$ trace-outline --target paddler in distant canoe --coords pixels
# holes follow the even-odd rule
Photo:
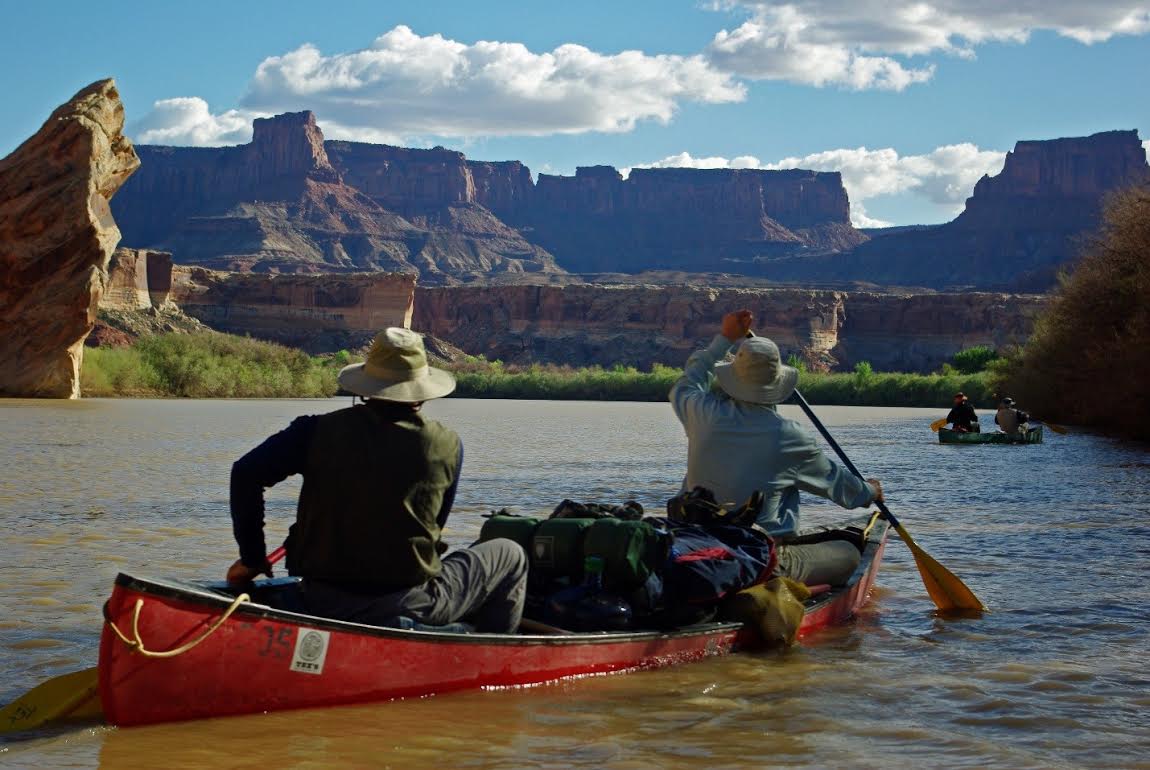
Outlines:
[[[720,333],[707,347],[691,355],[679,380],[673,386],[668,397],[688,437],[688,468],[683,484],[684,493],[700,486],[710,491],[718,502],[734,507],[761,490],[765,497],[756,524],[779,541],[777,574],[809,585],[845,583],[860,562],[860,551],[849,540],[835,539],[817,542],[797,541],[800,491],[816,494],[849,509],[867,506],[884,499],[881,483],[876,479],[860,480],[826,456],[808,431],[778,413],[776,406],[789,398],[797,386],[798,370],[782,364],[777,344],[764,337],[747,338],[754,317],[747,309],[724,315]],[[733,362],[719,362],[737,343],[738,347]],[[715,378],[722,390],[716,393],[711,386]]]
[[[951,431],[962,433],[980,432],[979,420],[974,408],[965,394],[961,391],[954,394],[952,407],[945,419],[946,423],[951,425]]]
[[[227,572],[228,583],[246,583],[260,574],[271,574],[265,543],[263,490],[298,472],[304,479],[295,520],[286,543],[288,573],[300,576],[304,611],[318,616],[373,625],[392,625],[399,616],[436,627],[464,620],[484,632],[513,633],[520,624],[525,599],[527,560],[522,547],[509,539],[494,539],[441,556],[448,548],[441,538],[457,490],[463,454],[461,439],[453,430],[420,414],[422,403],[448,394],[456,387],[452,374],[428,365],[422,336],[403,328],[388,328],[376,337],[365,362],[343,368],[338,377],[341,388],[362,398],[363,403],[323,415],[300,417],[234,463],[231,480],[231,514],[241,557]]]

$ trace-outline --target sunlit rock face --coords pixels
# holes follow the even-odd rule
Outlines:
[[[111,257],[107,271],[108,276],[99,305],[100,310],[136,311],[164,307],[168,302],[172,284],[172,255],[166,252],[138,249],[117,248]]]
[[[707,343],[717,331],[722,314],[738,308],[749,308],[755,315],[755,332],[777,341],[784,356],[794,355],[814,370],[847,369],[864,360],[881,370],[926,371],[935,369],[959,350],[981,344],[996,348],[1026,340],[1045,297],[988,293],[911,295],[795,289],[721,289],[684,286],[570,285],[564,286],[418,287],[412,327],[447,341],[468,352],[511,363],[544,362],[575,365],[631,365],[645,368],[657,363],[679,366],[693,350]]]
[[[72,398],[80,396],[79,377],[85,339],[93,327],[106,279],[108,262],[121,236],[109,206],[110,199],[140,164],[131,142],[123,135],[124,111],[114,80],[107,79],[88,86],[56,110],[38,132],[0,162],[0,395]]]
[[[277,275],[219,272],[197,267],[177,266],[174,270],[171,298],[184,312],[217,330],[267,339],[317,352],[330,352],[341,349],[355,349],[368,343],[380,330],[392,326],[410,327],[415,280],[411,274],[378,273],[345,275]]]
[[[419,150],[350,142],[326,142],[310,111],[255,120],[252,142],[236,147],[205,148],[140,146],[143,167],[116,201],[116,213],[124,229],[126,246],[169,250],[177,262],[227,271],[285,273],[405,272],[418,275],[423,283],[446,283],[525,273],[561,273],[550,254],[529,242],[476,201],[471,173],[461,153],[441,149]]]

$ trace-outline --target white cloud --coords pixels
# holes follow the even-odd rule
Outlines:
[[[891,224],[867,216],[865,202],[881,196],[912,192],[956,215],[981,175],[1001,172],[1005,157],[1005,152],[982,150],[970,143],[940,146],[927,154],[901,156],[892,148],[870,150],[864,147],[832,150],[799,157],[788,157],[772,163],[763,163],[753,156],[696,158],[685,152],[635,167],[740,168],[781,169],[797,168],[840,172],[851,202],[852,222],[858,227],[875,227]]]
[[[142,144],[215,146],[244,143],[250,140],[252,133],[252,120],[260,114],[231,110],[218,114],[212,114],[206,101],[198,97],[178,97],[155,102],[151,111],[135,124],[132,131],[135,141]]]
[[[855,89],[873,88],[899,90],[933,77],[934,63],[911,66],[904,59],[938,53],[972,58],[975,46],[992,41],[1025,42],[1034,31],[1051,31],[1086,44],[1106,41],[1115,35],[1139,35],[1150,32],[1150,4],[1143,0],[1033,0],[1005,3],[1000,0],[864,0],[722,0],[718,7],[748,11],[750,18],[735,29],[717,32],[707,52],[714,65],[749,78],[782,80],[818,86],[837,85]]]
[[[398,26],[377,38],[366,50],[326,55],[310,44],[260,63],[241,105],[248,110],[269,113],[313,108],[325,130],[336,137],[339,126],[348,133],[372,131],[394,137],[428,136],[451,137],[510,135],[539,135],[629,131],[641,120],[669,121],[680,104],[689,101],[708,103],[738,102],[745,98],[745,87],[714,67],[702,56],[650,55],[632,50],[606,56],[576,44],[565,44],[548,53],[534,53],[520,43],[489,42],[461,43],[438,35],[420,36],[405,26]]]

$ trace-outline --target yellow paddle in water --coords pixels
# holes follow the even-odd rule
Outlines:
[[[13,702],[0,709],[0,734],[33,730],[51,722],[69,718],[78,719],[88,719],[101,717],[103,713],[98,693],[98,669],[94,667],[52,678],[38,685]],[[286,554],[282,546],[273,551],[268,558],[269,564],[275,564]]]
[[[95,667],[55,677],[40,684],[12,703],[0,709],[0,734],[30,730],[37,728],[49,722],[75,715],[77,711],[83,710],[85,714],[95,716],[89,707],[92,702],[99,706],[97,669]]]
[[[925,587],[932,600],[941,612],[984,612],[987,608],[962,581],[920,547],[881,500],[875,504],[910,549]],[[860,479],[864,478],[820,421],[799,391],[795,389],[793,397],[797,403],[842,461],[848,470]]]

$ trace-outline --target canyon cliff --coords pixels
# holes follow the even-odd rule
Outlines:
[[[178,266],[173,270],[171,299],[188,315],[219,331],[249,335],[318,353],[360,348],[368,344],[380,330],[392,326],[410,327],[415,280],[411,274],[383,273],[348,275],[269,275],[220,272],[198,267]]]
[[[651,269],[742,272],[755,270],[755,261],[766,257],[837,252],[867,240],[865,236],[850,225],[848,198],[839,174],[798,170],[772,171],[742,169],[633,169],[625,180],[613,166],[579,167],[573,177],[541,174],[528,205],[504,210],[493,200],[492,211],[528,229],[533,239],[552,253],[566,269],[578,272],[639,272]]]
[[[117,199],[114,209],[125,234],[125,245],[170,250],[177,262],[231,271],[322,273],[386,271],[411,273],[430,283],[522,272],[560,272],[549,254],[529,243],[485,209],[453,191],[453,166],[468,174],[462,154],[436,150],[425,151],[343,142],[326,143],[312,113],[302,112],[255,120],[252,143],[234,147],[213,148],[139,147],[143,168]]]
[[[412,328],[450,342],[467,352],[510,363],[623,364],[646,368],[656,363],[681,366],[692,351],[707,343],[717,330],[722,314],[734,308],[749,308],[755,315],[756,332],[777,341],[784,356],[795,355],[815,370],[848,369],[865,360],[881,371],[932,371],[963,348],[984,344],[997,349],[1025,340],[1046,300],[1043,296],[981,293],[908,295],[800,289],[720,289],[685,286],[571,285],[567,286],[426,287],[416,289]]]
[[[1058,272],[1073,264],[1084,242],[1099,226],[1102,207],[1107,195],[1121,189],[1150,182],[1150,167],[1136,131],[1109,131],[1087,137],[1018,142],[1013,152],[1008,153],[1001,174],[981,178],[962,212],[953,222],[933,227],[900,230],[889,234],[875,233],[873,239],[850,252],[806,261],[781,261],[767,268],[765,274],[772,278],[804,281],[864,281],[876,284],[949,288],[987,287],[1040,292],[1054,285]]]
[[[107,277],[106,269],[120,234],[108,204],[112,197],[140,163],[131,143],[123,134],[124,110],[113,80],[94,82],[52,113],[40,130],[0,162],[0,395],[74,398],[80,396],[79,377],[85,339],[92,329]]]
[[[417,149],[343,141],[325,141],[310,111],[256,120],[251,144],[219,148],[138,147],[144,166],[116,200],[115,209],[127,246],[170,250],[179,263],[232,271],[283,272],[399,271],[417,274],[423,284],[443,284],[575,271],[641,271],[654,268],[697,271],[753,269],[756,258],[836,252],[864,242],[867,237],[850,226],[848,198],[838,173],[746,170],[635,169],[626,180],[612,167],[583,167],[570,177],[543,174],[534,182],[530,170],[517,161],[482,162],[445,148]]]

